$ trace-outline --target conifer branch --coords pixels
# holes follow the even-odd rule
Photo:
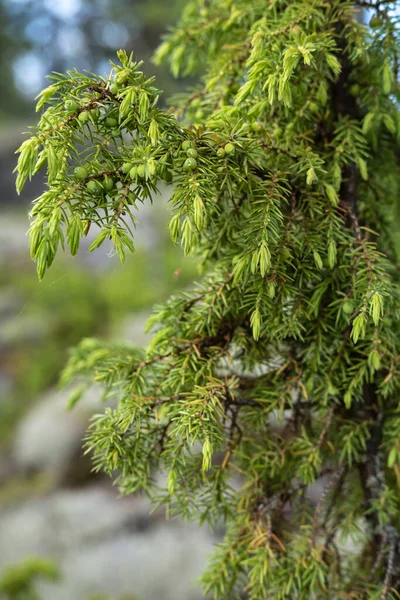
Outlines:
[[[43,110],[37,128],[19,149],[17,189],[41,169],[47,168],[48,188],[34,203],[31,213],[30,248],[41,278],[66,242],[74,255],[92,223],[100,229],[89,250],[94,251],[109,239],[121,260],[132,250],[137,203],[152,200],[161,186],[171,184],[169,231],[173,242],[202,259],[200,283],[157,306],[148,326],[154,335],[146,352],[133,346],[86,339],[73,352],[61,378],[65,384],[78,378],[84,386],[96,381],[116,403],[94,418],[86,439],[96,467],[117,476],[122,493],[141,491],[170,514],[211,525],[226,523],[226,533],[202,579],[205,590],[218,600],[236,597],[311,600],[352,596],[370,600],[400,592],[400,545],[398,489],[400,478],[400,427],[398,397],[400,382],[398,240],[394,229],[398,218],[400,117],[398,80],[399,20],[387,2],[357,4],[375,11],[367,27],[359,22],[360,13],[349,0],[299,0],[279,2],[209,0],[200,7],[190,2],[179,26],[167,35],[154,60],[169,65],[174,76],[203,74],[196,88],[172,98],[173,110],[158,107],[159,91],[133,58],[121,50],[108,78],[74,72],[56,76],[39,97],[38,110]],[[357,534],[359,545],[351,552],[338,541]],[[167,474],[164,488],[154,482],[155,469]],[[232,490],[232,475],[240,478],[240,489]],[[318,499],[311,500],[316,484],[323,487]]]

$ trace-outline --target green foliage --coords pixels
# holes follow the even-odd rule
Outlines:
[[[124,494],[143,490],[156,505],[164,504],[169,514],[202,522],[226,524],[226,539],[217,548],[203,579],[205,589],[217,599],[236,598],[243,592],[251,599],[384,599],[400,593],[399,432],[399,302],[398,241],[394,232],[398,218],[400,117],[397,72],[399,38],[398,19],[389,13],[390,2],[378,2],[372,27],[361,24],[351,3],[344,0],[269,0],[189,1],[178,28],[171,31],[155,56],[157,63],[168,62],[174,76],[204,73],[197,88],[173,99],[168,113],[157,109],[158,91],[123,50],[108,79],[73,72],[53,77],[53,85],[42,93],[38,107],[47,106],[32,137],[20,147],[17,186],[47,164],[49,188],[32,207],[31,250],[41,278],[66,240],[73,255],[92,221],[103,228],[91,249],[110,238],[121,261],[133,245],[128,218],[135,224],[135,204],[150,199],[161,181],[172,182],[170,233],[173,240],[202,261],[203,277],[197,285],[157,308],[148,325],[155,333],[147,351],[87,339],[74,351],[62,379],[99,380],[120,403],[94,419],[86,441],[98,468],[116,476]],[[167,472],[166,487],[156,484],[154,470]],[[322,491],[315,507],[309,497],[315,483]]]
[[[47,559],[34,557],[25,559],[22,563],[6,568],[0,576],[0,598],[7,600],[41,600],[36,590],[35,584],[37,579],[43,579],[56,582],[59,578],[59,573],[55,564],[51,561]]]
[[[53,583],[58,583],[61,579],[58,567],[53,561],[46,558],[34,557],[30,557],[17,564],[6,567],[0,575],[0,596],[1,600],[40,600],[40,596],[38,593],[35,585],[38,579],[43,579]],[[111,600],[110,595],[100,594],[91,594],[86,600]],[[125,594],[117,599],[120,600],[135,600],[135,596],[131,594],[127,595]]]

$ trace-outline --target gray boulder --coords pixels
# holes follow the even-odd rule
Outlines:
[[[2,512],[0,519],[0,571],[6,563],[18,562],[28,555],[39,555],[51,557],[60,565],[62,581],[56,584],[42,583],[40,590],[42,600],[85,600],[90,594],[101,593],[117,598],[123,594],[134,594],[137,600],[198,600],[204,597],[195,583],[204,568],[206,557],[212,550],[213,537],[208,529],[165,520],[160,512],[149,517],[150,506],[144,498],[136,496],[117,499],[116,490],[97,484],[78,490],[59,490],[45,498],[32,500]]]
[[[84,435],[88,426],[89,420],[94,413],[102,410],[100,399],[101,393],[100,388],[93,386],[87,391],[82,399],[70,412],[66,408],[71,391],[51,391],[23,417],[16,430],[12,452],[12,459],[18,470],[26,473],[47,472],[57,485],[73,485],[81,483],[91,477],[92,467],[90,458],[84,455],[82,447]]]

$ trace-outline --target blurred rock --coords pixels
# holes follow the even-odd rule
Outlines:
[[[213,537],[206,528],[184,525],[178,521],[167,521],[158,513],[149,518],[149,506],[145,498],[137,497],[116,498],[116,490],[97,485],[80,490],[59,491],[49,497],[27,503],[4,512],[0,518],[0,570],[5,563],[17,562],[27,555],[47,555],[59,562],[63,578],[61,584],[43,584],[40,590],[42,600],[83,600],[91,593],[109,593],[114,598],[124,593],[133,593],[138,600],[198,600],[204,597],[196,586],[196,580],[204,568],[206,557],[212,550]]]
[[[3,400],[7,398],[13,389],[14,383],[11,377],[10,377],[5,373],[3,373],[0,369],[0,404],[1,404]]]
[[[17,343],[29,343],[41,341],[50,335],[51,329],[51,323],[41,320],[34,316],[20,314],[8,319],[1,326],[1,331],[0,346],[8,347]]]
[[[115,339],[126,343],[130,343],[136,346],[145,347],[153,335],[145,332],[145,328],[147,321],[151,314],[151,310],[147,312],[129,314],[124,318],[114,335]]]
[[[29,222],[27,216],[25,219],[17,218],[11,211],[8,215],[7,213],[1,215],[0,224],[0,263],[7,264],[11,260],[16,261],[22,255],[29,256],[28,247],[28,241],[26,235],[26,233],[29,227]]]
[[[15,290],[10,287],[8,288],[3,288],[0,293],[0,320],[2,321],[14,314],[18,311],[22,309],[23,305],[23,300],[19,293]]]
[[[25,472],[34,472],[45,471],[51,475],[57,485],[74,485],[82,483],[93,476],[91,472],[92,467],[90,457],[83,455],[82,440],[88,425],[88,421],[91,415],[102,409],[100,401],[101,392],[98,387],[94,386],[86,392],[84,396],[70,412],[66,408],[71,391],[51,391],[24,416],[18,426],[15,434],[12,457],[19,470]]]

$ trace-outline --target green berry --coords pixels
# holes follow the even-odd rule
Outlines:
[[[117,119],[112,117],[108,117],[106,120],[106,125],[110,127],[116,127],[118,125],[118,121]]]
[[[90,180],[86,185],[87,188],[91,193],[96,194],[100,193],[101,192],[101,188],[97,181],[93,180]]]
[[[103,186],[106,191],[110,191],[112,190],[114,186],[114,182],[113,178],[107,175],[105,175],[103,182]]]
[[[221,158],[225,156],[226,153],[224,148],[218,148],[217,151],[217,156]]]
[[[352,302],[348,300],[346,301],[345,301],[342,307],[344,313],[348,315],[352,314],[354,311],[354,306]]]
[[[128,205],[135,205],[136,199],[137,199],[135,194],[132,192],[128,193],[128,194],[126,198],[126,201]]]
[[[88,171],[83,167],[76,167],[74,170],[74,174],[77,179],[82,180],[86,179],[86,178],[88,175]]]
[[[198,154],[198,152],[193,148],[189,148],[187,151],[187,156],[191,158],[196,158]]]
[[[89,118],[89,116],[88,112],[84,111],[85,112],[81,112],[78,117],[79,121],[84,124],[88,122]]]
[[[115,95],[119,93],[120,87],[117,83],[114,83],[110,85],[110,92]]]
[[[195,119],[198,121],[202,120],[204,118],[204,114],[205,114],[203,110],[200,109],[196,111],[195,115]]]
[[[67,112],[72,112],[76,111],[79,107],[79,104],[74,100],[66,100],[64,104],[65,110],[69,111]]]
[[[369,23],[370,27],[373,29],[379,28],[382,24],[383,22],[381,18],[377,16],[376,16],[372,18]]]
[[[352,96],[355,97],[359,96],[360,90],[360,85],[358,84],[354,84],[350,87],[349,91]]]
[[[194,143],[193,142],[189,140],[185,140],[182,144],[182,148],[185,152],[186,151],[189,149],[194,147]]]
[[[126,162],[128,163],[123,163],[121,169],[123,173],[127,174],[129,173],[133,166],[133,165],[134,164]]]
[[[121,134],[121,130],[117,128],[116,128],[112,130],[111,133],[113,137],[119,137]]]
[[[228,142],[224,147],[225,153],[230,155],[235,153],[235,147],[232,143]]]
[[[133,166],[130,170],[129,172],[129,176],[133,179],[136,179],[138,173],[138,169],[137,166]]]
[[[171,183],[173,179],[173,177],[171,171],[167,170],[165,170],[162,176],[163,180],[167,183]]]
[[[256,121],[257,122],[252,123],[251,128],[254,132],[258,132],[258,131],[262,130],[262,124],[260,122]]]
[[[137,168],[137,175],[140,177],[145,177],[146,173],[146,165],[142,163],[143,164],[139,164]]]
[[[90,116],[93,121],[93,122],[97,122],[100,116],[100,112],[99,109],[92,109],[89,111],[90,115]]]
[[[197,161],[193,158],[189,158],[185,160],[184,165],[183,165],[185,170],[192,170],[196,168],[197,166]]]

